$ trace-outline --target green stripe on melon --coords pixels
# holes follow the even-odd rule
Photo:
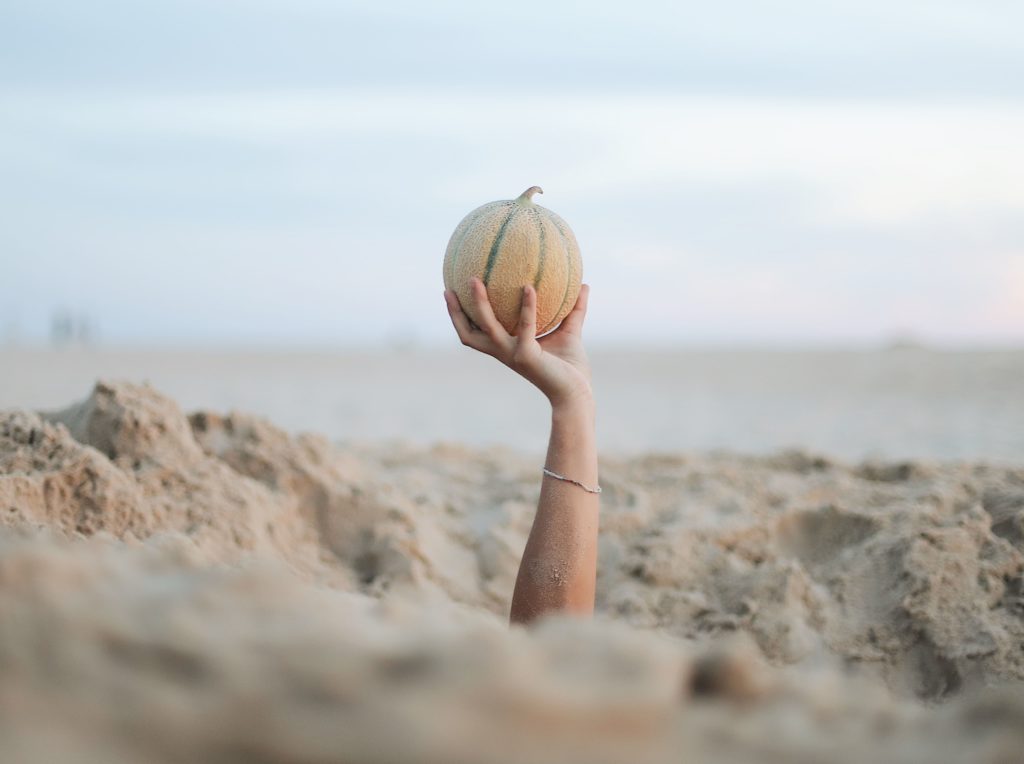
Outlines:
[[[550,218],[552,223],[558,231],[563,242],[566,255],[567,274],[565,281],[565,289],[554,319],[547,325],[538,322],[541,334],[545,333],[554,328],[570,312],[576,301],[580,290],[582,271],[582,264],[579,249],[574,235],[565,222],[556,213],[550,212]]]

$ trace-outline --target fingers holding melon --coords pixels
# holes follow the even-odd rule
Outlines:
[[[589,295],[589,285],[582,284],[577,298],[573,308],[565,318],[559,330],[562,331],[577,334],[581,334],[586,315]]]
[[[527,285],[523,290],[517,336],[523,339],[535,337],[536,333],[537,319],[537,294],[533,287]]]
[[[471,324],[470,320],[463,310],[455,293],[450,290],[446,290],[444,295],[449,315],[458,336],[463,344],[479,351],[490,353],[492,349],[492,344],[489,337]]]
[[[510,339],[510,334],[497,319],[489,298],[488,293],[483,283],[480,279],[473,277],[470,282],[471,288],[471,305],[473,309],[474,323],[495,343],[499,345],[507,344]]]

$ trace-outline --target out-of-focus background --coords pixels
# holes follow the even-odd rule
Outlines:
[[[776,448],[797,443],[844,455],[1019,457],[1024,448],[1024,248],[1024,50],[1019,43],[1024,7],[996,2],[589,3],[586,7],[527,1],[514,4],[301,1],[116,3],[45,0],[4,7],[0,33],[0,374],[0,406],[57,406],[81,396],[96,375],[151,379],[190,406],[242,407],[336,437],[402,437],[543,446],[543,405],[515,380],[456,347],[442,304],[440,262],[451,229],[474,206],[542,185],[540,201],[568,219],[580,240],[593,298],[587,333],[597,366],[605,448]]]

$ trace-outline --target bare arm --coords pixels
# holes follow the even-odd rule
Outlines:
[[[590,373],[581,338],[589,290],[584,284],[575,307],[555,332],[536,340],[536,294],[532,287],[524,288],[522,313],[515,337],[508,334],[493,316],[482,282],[474,281],[473,298],[483,326],[475,328],[467,318],[453,292],[445,292],[449,314],[463,344],[493,356],[536,385],[548,398],[552,407],[552,425],[546,464],[548,469],[594,488],[599,483],[594,428],[594,406],[590,383]],[[538,508],[519,569],[511,605],[511,622],[525,623],[554,610],[589,615],[594,605],[598,519],[598,496],[574,484],[545,476],[542,482]]]
[[[595,591],[598,518],[598,497],[573,484],[544,476],[538,507],[517,576],[511,607],[511,621],[528,622],[549,611],[566,611],[578,614],[589,614],[593,611]],[[592,405],[584,403],[576,407],[553,407],[551,432],[546,463],[550,470],[579,480],[588,486],[597,486],[597,468]]]

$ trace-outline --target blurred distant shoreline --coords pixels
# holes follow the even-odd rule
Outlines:
[[[843,347],[829,349],[696,347],[654,350],[599,347],[592,350],[600,448],[605,454],[723,450],[760,454],[795,448],[847,460],[878,458],[1024,462],[1024,348],[930,348],[900,345],[886,348]],[[265,417],[291,431],[315,431],[337,441],[406,441],[419,444],[450,442],[476,446],[500,445],[540,454],[546,442],[548,413],[544,399],[497,363],[457,347],[352,348],[292,347],[287,350],[159,347],[145,350],[94,346],[55,348],[0,346],[0,408],[59,409],[85,397],[98,379],[148,382],[177,400],[184,409],[240,410]]]

